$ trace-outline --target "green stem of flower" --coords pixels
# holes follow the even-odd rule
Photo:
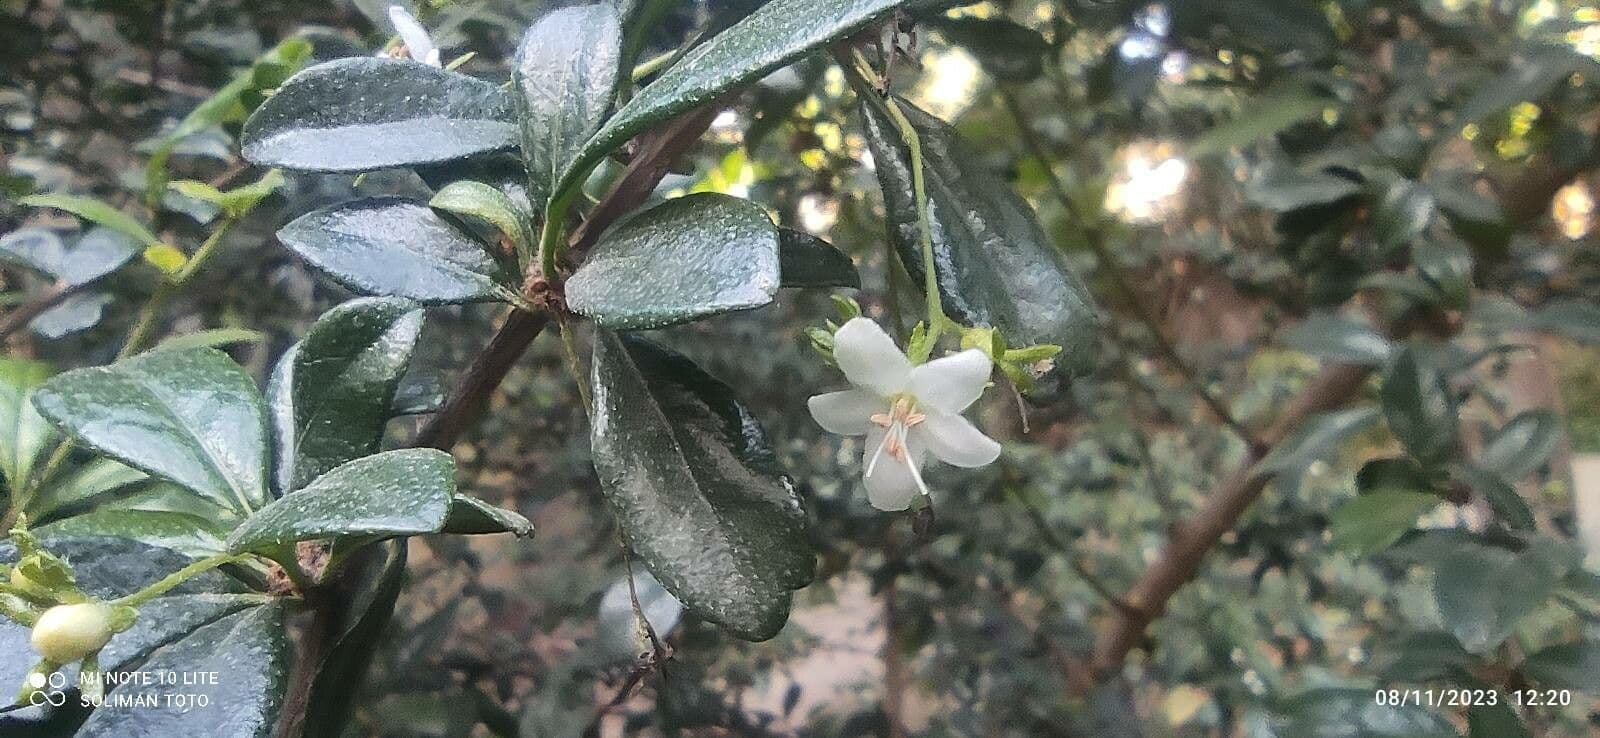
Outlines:
[[[556,265],[560,250],[564,247],[565,227],[565,214],[571,195],[566,194],[557,198],[553,197],[547,206],[539,244],[539,254],[541,271],[545,279],[553,282],[556,277]]]
[[[110,602],[115,606],[138,607],[164,594],[200,574],[223,565],[243,560],[246,555],[226,554],[218,554],[192,563],[136,592]]]

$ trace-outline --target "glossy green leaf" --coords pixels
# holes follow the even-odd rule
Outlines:
[[[1286,717],[1286,724],[1280,734],[1297,738],[1460,738],[1449,721],[1426,708],[1414,705],[1403,706],[1380,705],[1374,698],[1372,689],[1339,688],[1322,688],[1301,694],[1285,701],[1279,710]]]
[[[88,291],[73,293],[46,311],[35,317],[29,324],[29,329],[43,338],[54,340],[92,328],[99,323],[103,316],[105,307],[113,301],[112,295],[103,292]]]
[[[414,303],[394,298],[366,298],[349,301],[326,312],[280,360],[269,384],[268,400],[277,453],[274,475],[274,487],[281,494],[296,490],[339,465],[377,452],[400,379],[405,373],[422,326],[423,313]]]
[[[38,528],[38,534],[63,537],[84,537],[97,536],[129,539],[199,558],[224,552],[223,531],[218,526],[203,518],[181,513],[158,511],[109,509],[93,511],[70,517]]]
[[[1527,410],[1512,418],[1487,441],[1479,458],[1479,464],[1509,480],[1520,480],[1545,464],[1560,442],[1562,435],[1561,421],[1551,410]]]
[[[364,294],[407,298],[431,305],[496,300],[511,280],[484,245],[422,204],[398,198],[385,197],[355,201],[308,213],[283,227],[278,233],[279,239],[311,264],[354,291]]]
[[[318,668],[307,713],[305,738],[339,738],[348,719],[351,706],[361,689],[366,672],[377,653],[379,643],[392,619],[395,604],[405,582],[407,551],[405,541],[392,541],[362,549],[346,562],[334,590],[341,619],[330,650]]]
[[[1334,315],[1318,314],[1307,319],[1290,330],[1284,337],[1284,344],[1290,348],[1312,356],[1333,361],[1368,366],[1381,366],[1388,360],[1392,347],[1387,339],[1365,323]]]
[[[516,512],[491,505],[481,500],[457,493],[452,499],[448,516],[441,532],[446,534],[469,535],[510,533],[518,537],[528,537],[534,534],[533,525],[528,519]]]
[[[774,637],[788,617],[791,590],[804,586],[812,577],[814,562],[806,536],[806,519],[798,496],[782,471],[754,417],[732,397],[731,390],[681,356],[643,340],[601,331],[595,340],[593,368],[594,404],[592,448],[602,490],[611,502],[627,542],[652,574],[692,611],[749,641]]]
[[[1434,582],[1435,603],[1443,623],[1469,652],[1489,654],[1508,637],[1522,618],[1540,608],[1557,587],[1561,580],[1578,562],[1577,554],[1562,543],[1537,538],[1522,552],[1470,543],[1453,546],[1436,562]]]
[[[1535,682],[1541,689],[1572,689],[1591,695],[1600,694],[1600,645],[1591,640],[1550,646],[1530,655],[1522,662],[1521,671]]]
[[[1231,148],[1242,147],[1280,131],[1304,120],[1320,115],[1326,108],[1336,105],[1336,101],[1322,96],[1302,87],[1288,86],[1265,93],[1251,100],[1235,115],[1227,121],[1211,128],[1190,143],[1187,150],[1191,156],[1198,157],[1225,152]]]
[[[1359,183],[1349,178],[1325,171],[1305,171],[1284,166],[1267,166],[1258,171],[1246,187],[1246,196],[1251,202],[1274,212],[1285,213],[1315,206],[1331,204],[1357,196],[1362,190]]]
[[[69,286],[80,286],[94,281],[118,269],[139,253],[141,245],[119,231],[97,226],[88,230],[69,247],[54,232],[42,229],[21,230],[0,237],[0,259],[29,267]]]
[[[445,161],[514,146],[518,139],[512,97],[494,84],[413,61],[372,57],[354,57],[318,64],[291,77],[246,121],[241,139],[242,156],[259,165],[309,171],[354,172]]]
[[[599,160],[644,129],[713,100],[728,91],[762,77],[833,40],[848,37],[902,4],[906,0],[772,0],[709,40],[695,47],[631,98],[581,148],[550,190],[558,198],[576,186],[580,178]]]
[[[1424,232],[1436,210],[1436,205],[1430,192],[1422,185],[1411,180],[1398,177],[1377,179],[1373,183],[1375,203],[1372,214],[1373,236],[1377,243],[1392,252],[1410,243]]]
[[[275,169],[270,170],[255,182],[225,191],[220,190],[204,182],[189,180],[175,182],[170,185],[174,190],[184,195],[216,206],[233,218],[243,217],[282,186],[285,180],[281,172]]]
[[[1563,46],[1536,46],[1532,52],[1515,57],[1507,69],[1495,78],[1477,86],[1475,93],[1456,111],[1457,124],[1461,126],[1480,122],[1521,102],[1540,100],[1575,72],[1598,73],[1600,67],[1574,50]]]
[[[20,201],[22,205],[54,208],[68,212],[82,219],[124,235],[134,240],[142,247],[162,243],[149,229],[135,219],[110,205],[97,199],[60,194],[26,196]]]
[[[1457,435],[1457,412],[1456,403],[1441,373],[1420,360],[1413,349],[1408,346],[1401,349],[1385,374],[1381,392],[1384,413],[1390,428],[1416,459],[1425,466],[1437,465],[1451,456],[1455,451]]]
[[[261,344],[266,342],[267,335],[259,331],[241,328],[219,328],[203,330],[164,339],[156,346],[154,350],[177,350],[199,348],[221,348],[225,346],[244,344]]]
[[[170,738],[178,736],[206,736],[210,738],[268,738],[274,734],[279,709],[283,702],[292,647],[284,626],[285,611],[281,605],[263,605],[232,614],[196,629],[182,639],[153,651],[140,669],[153,673],[218,673],[217,684],[199,686],[147,685],[131,681],[107,692],[112,702],[95,711],[74,738]],[[152,709],[133,702],[135,695],[151,695],[159,705],[165,694],[203,692],[209,697],[206,705],[182,709]]]
[[[691,321],[712,315],[759,307],[772,302],[780,285],[779,232],[760,207],[748,201],[724,195],[705,193],[676,198],[631,216],[605,232],[583,265],[566,282],[568,308],[610,329],[654,328]]]
[[[1494,704],[1481,703],[1468,708],[1467,713],[1469,727],[1468,738],[1532,738],[1531,733],[1513,708],[1503,698]]]
[[[1438,496],[1430,493],[1395,489],[1381,489],[1346,502],[1334,511],[1330,519],[1330,528],[1334,545],[1357,555],[1366,555],[1387,548],[1413,527],[1422,514],[1436,507],[1441,501]]]
[[[999,328],[1012,346],[1051,344],[1064,347],[1056,360],[1058,370],[1070,376],[1089,370],[1096,354],[1098,317],[1092,298],[1082,280],[1067,267],[1059,250],[1040,226],[1030,208],[997,173],[987,169],[950,126],[902,101],[899,105],[918,132],[922,145],[936,269],[945,310],[963,324]],[[908,152],[893,125],[870,105],[863,105],[866,127],[887,209],[891,235],[903,263],[920,282],[923,267],[921,241]]]
[[[386,452],[348,462],[319,477],[301,489],[286,494],[248,518],[233,531],[227,542],[231,552],[268,551],[302,540],[354,537],[386,537],[437,532],[444,526],[455,490],[453,461],[448,454],[432,449],[404,449]]]
[[[1296,473],[1315,461],[1325,458],[1337,451],[1343,443],[1375,422],[1378,414],[1375,408],[1359,407],[1348,410],[1318,414],[1306,419],[1297,430],[1276,447],[1258,466],[1263,473],[1280,474]]]
[[[621,77],[622,30],[617,10],[608,2],[554,10],[538,19],[526,32],[516,53],[512,71],[521,109],[521,143],[536,207],[542,210],[555,183],[603,121]]]
[[[819,238],[803,232],[787,228],[779,228],[779,259],[780,265],[781,287],[860,287],[860,277],[851,259],[848,255]]]
[[[485,183],[473,181],[456,181],[440,189],[428,203],[430,207],[460,215],[475,217],[492,225],[501,233],[512,240],[519,254],[528,254],[535,244],[536,237],[530,228],[535,214],[524,209],[502,190]]]
[[[250,377],[226,355],[211,348],[150,352],[109,366],[80,369],[58,375],[35,393],[34,404],[47,419],[82,444],[156,476],[172,480],[234,511],[246,512],[259,508],[268,498],[265,480],[266,417],[261,397]]]
[[[110,459],[96,458],[39,490],[29,502],[28,511],[33,521],[42,521],[59,509],[84,505],[98,498],[149,478],[146,473]]]
[[[1513,528],[1531,531],[1536,524],[1532,510],[1509,481],[1493,471],[1469,463],[1456,463],[1448,466],[1452,478],[1479,493],[1501,519]]]
[[[54,434],[47,421],[37,413],[31,401],[33,393],[53,375],[53,369],[48,365],[40,362],[0,357],[0,470],[9,489],[16,490],[24,486],[45,446]]]
[[[1003,18],[982,18],[970,16],[951,18],[940,15],[928,18],[925,23],[948,41],[963,48],[973,55],[984,69],[998,80],[1008,82],[1026,82],[1041,76],[1050,47],[1039,32]]]

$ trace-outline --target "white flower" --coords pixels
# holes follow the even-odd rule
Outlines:
[[[391,5],[388,10],[389,18],[411,59],[436,67],[441,67],[440,52],[425,29],[403,6]]]
[[[989,464],[998,457],[1001,447],[959,414],[982,394],[991,372],[991,361],[981,350],[970,349],[913,367],[887,334],[873,320],[857,317],[847,322],[834,336],[834,357],[854,389],[813,396],[808,402],[812,416],[825,430],[843,435],[866,435],[864,478],[871,504],[880,509],[892,512],[908,508],[918,493],[928,494],[919,469],[927,453],[955,466],[972,468]]]

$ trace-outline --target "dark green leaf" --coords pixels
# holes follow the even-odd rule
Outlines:
[[[42,229],[33,229],[17,231],[0,238],[0,258],[34,269],[70,286],[80,286],[94,281],[119,268],[140,252],[141,245],[126,235],[110,228],[98,227],[87,230],[69,249],[54,232]]]
[[[355,57],[322,63],[294,75],[248,118],[240,141],[244,157],[259,165],[311,171],[354,172],[451,160],[516,145],[517,133],[512,97],[494,84],[413,61],[370,57]]]
[[[42,451],[54,434],[47,421],[38,414],[31,401],[34,392],[52,376],[54,370],[47,364],[19,359],[0,357],[0,468],[9,489],[14,491],[24,487]]]
[[[1505,700],[1493,704],[1477,704],[1468,709],[1469,738],[1531,738],[1529,731],[1515,711]]]
[[[563,197],[595,163],[638,133],[662,121],[709,102],[732,89],[762,77],[830,41],[849,36],[887,13],[906,0],[773,0],[709,40],[694,48],[631,98],[582,146],[551,189],[552,197]]]
[[[142,247],[162,243],[159,239],[143,224],[108,204],[96,199],[59,194],[29,196],[22,199],[21,204],[36,207],[48,207],[63,210],[82,219],[111,230],[134,240]]]
[[[780,248],[779,254],[781,287],[860,287],[860,277],[849,256],[826,242],[807,233],[787,228],[779,228]]]
[[[428,304],[472,302],[498,299],[510,279],[484,245],[448,222],[426,205],[398,198],[375,198],[347,203],[309,213],[284,226],[277,235],[281,241],[311,263],[354,291],[366,294],[407,298]]]
[[[716,314],[759,307],[772,302],[780,285],[779,232],[760,207],[748,201],[724,195],[705,193],[676,198],[631,216],[606,232],[585,262],[566,283],[567,306],[604,327],[616,329],[654,328],[691,321]]]
[[[1330,527],[1334,545],[1357,555],[1366,555],[1387,548],[1413,527],[1422,514],[1436,507],[1441,501],[1436,494],[1395,489],[1382,489],[1346,502],[1333,513],[1330,519]]]
[[[1468,678],[1480,665],[1480,660],[1463,649],[1453,635],[1440,631],[1405,633],[1403,637],[1387,640],[1372,650],[1383,664],[1378,673],[1383,680],[1395,683],[1421,683]]]
[[[1295,738],[1458,738],[1458,734],[1446,719],[1422,707],[1383,705],[1378,704],[1371,689],[1338,688],[1323,688],[1308,692],[1287,700],[1280,711],[1288,721],[1280,735]]]
[[[1353,435],[1364,430],[1376,420],[1378,412],[1373,408],[1362,407],[1342,411],[1318,414],[1309,418],[1289,437],[1277,446],[1259,465],[1261,472],[1271,474],[1296,474],[1313,462],[1328,457]]]
[[[158,350],[174,350],[198,348],[221,348],[225,346],[241,344],[261,344],[266,342],[267,335],[259,331],[241,328],[219,328],[197,331],[192,333],[171,337],[163,340],[154,348]]]
[[[172,480],[232,510],[245,513],[258,508],[268,499],[265,477],[266,418],[261,396],[249,376],[226,355],[213,349],[154,351],[109,366],[80,369],[58,375],[35,393],[34,404],[45,417],[80,443],[156,476]]]
[[[405,581],[406,546],[405,541],[394,541],[361,549],[345,564],[335,590],[341,622],[331,648],[318,669],[307,713],[305,738],[339,738],[347,721],[352,703],[362,686],[365,674],[377,652],[379,643],[392,619],[395,604]]]
[[[223,530],[208,520],[184,513],[138,510],[107,509],[92,511],[40,527],[39,534],[57,537],[87,537],[96,536],[129,539],[199,558],[224,552]]]
[[[1541,607],[1567,573],[1577,564],[1577,555],[1561,543],[1538,538],[1521,553],[1467,542],[1453,547],[1437,561],[1434,582],[1436,606],[1444,624],[1470,652],[1483,654],[1491,652],[1510,635],[1520,619]]]
[[[1519,414],[1508,422],[1488,440],[1479,458],[1480,465],[1511,481],[1522,479],[1543,465],[1560,442],[1562,432],[1560,419],[1550,410],[1530,410]]]
[[[1385,374],[1381,392],[1384,413],[1390,428],[1415,458],[1425,466],[1436,466],[1448,458],[1455,452],[1457,435],[1457,407],[1444,378],[1435,368],[1420,361],[1412,347],[1406,345],[1397,355]]]
[[[354,537],[385,537],[436,532],[445,524],[454,491],[454,462],[448,454],[432,449],[400,449],[358,459],[337,467],[298,490],[285,495],[248,518],[227,538],[230,551],[267,551],[302,540]]]
[[[135,483],[148,479],[148,474],[110,459],[99,458],[91,461],[39,490],[29,503],[28,509],[32,522],[46,519],[54,512],[65,507],[76,506],[92,501],[96,498]]]
[[[533,248],[536,238],[531,229],[533,213],[525,210],[505,192],[486,183],[466,180],[451,183],[438,191],[428,203],[430,207],[461,215],[474,217],[489,223],[518,247],[519,254]]]
[[[448,517],[440,533],[466,535],[510,533],[518,537],[528,537],[533,535],[534,529],[532,523],[516,512],[497,507],[467,495],[456,494],[452,499]]]
[[[512,76],[520,93],[522,149],[533,190],[534,206],[542,211],[556,181],[602,123],[621,76],[622,31],[617,11],[607,2],[556,10],[543,16],[529,28],[516,53]]]
[[[1381,366],[1388,360],[1391,350],[1390,342],[1386,338],[1364,323],[1334,315],[1318,314],[1297,325],[1284,336],[1284,344],[1288,347],[1316,357],[1339,362],[1370,366]]]
[[[79,738],[170,738],[178,736],[206,736],[210,738],[269,738],[273,733],[285,690],[291,648],[284,627],[284,609],[279,605],[264,605],[227,616],[198,628],[182,639],[153,651],[140,669],[148,673],[217,673],[218,684],[199,686],[147,685],[131,681],[107,692],[110,703],[96,710],[75,736]],[[161,705],[167,694],[192,692],[207,694],[209,704],[188,709],[156,709],[131,703],[118,704],[115,698],[130,700],[141,694]]]
[[[1472,280],[1473,258],[1466,245],[1455,238],[1424,239],[1412,246],[1412,259],[1419,272],[1440,295],[1444,307],[1455,309],[1465,309],[1469,303]]]
[[[783,473],[754,417],[732,397],[731,390],[682,357],[645,341],[601,331],[596,338],[593,367],[594,407],[592,447],[602,489],[615,510],[627,541],[653,575],[690,609],[744,639],[763,640],[773,637],[787,620],[791,592],[811,580],[814,562],[806,536],[806,517],[790,481]]]
[[[278,451],[274,486],[281,494],[296,490],[339,465],[377,452],[400,379],[407,369],[422,324],[423,312],[408,301],[391,298],[367,298],[350,301],[325,313],[280,360],[269,386],[269,403]]]
[[[1336,101],[1321,96],[1301,87],[1287,87],[1267,92],[1251,100],[1231,120],[1213,127],[1190,143],[1188,150],[1191,156],[1198,157],[1224,152],[1232,148],[1241,147],[1278,132],[1300,121],[1320,115],[1326,108],[1336,105]]]
[[[91,328],[100,322],[105,308],[114,298],[109,294],[98,292],[78,292],[68,296],[60,302],[36,317],[28,324],[31,331],[46,339],[57,339]]]
[[[1543,649],[1527,657],[1520,667],[1522,671],[1543,689],[1572,689],[1592,695],[1600,694],[1600,644],[1590,641],[1554,645]]]
[[[1392,252],[1408,244],[1425,230],[1436,209],[1432,195],[1425,187],[1414,181],[1398,177],[1379,178],[1373,182],[1375,204],[1372,216],[1373,237],[1381,246]]]
[[[1059,250],[1043,231],[1030,208],[999,175],[987,169],[950,126],[902,101],[899,105],[919,133],[923,154],[936,270],[945,310],[963,324],[999,328],[1010,345],[1055,344],[1065,349],[1057,358],[1058,369],[1068,375],[1081,374],[1094,364],[1098,318],[1090,294],[1078,276],[1067,268]],[[890,234],[905,265],[920,280],[924,263],[908,152],[891,122],[869,104],[861,106],[890,222]]]
[[[1331,204],[1359,195],[1361,191],[1361,184],[1348,178],[1324,171],[1307,171],[1281,166],[1268,166],[1259,171],[1246,188],[1247,197],[1251,202],[1275,212],[1290,212],[1313,206]]]
[[[1596,64],[1566,46],[1542,46],[1531,53],[1515,58],[1508,69],[1495,78],[1478,87],[1476,93],[1457,110],[1457,122],[1461,126],[1479,122],[1490,116],[1501,112],[1521,102],[1540,100],[1574,73],[1587,70],[1593,74]]]
[[[954,18],[937,15],[927,19],[925,23],[950,42],[964,48],[973,55],[987,72],[999,80],[1010,82],[1024,82],[1040,77],[1049,45],[1039,32],[1003,18],[981,18],[969,16]]]

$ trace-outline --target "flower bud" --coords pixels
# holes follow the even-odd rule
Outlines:
[[[31,633],[31,646],[42,658],[50,662],[64,664],[76,662],[104,647],[114,633],[111,608],[102,603],[91,602],[56,606],[41,614]]]

